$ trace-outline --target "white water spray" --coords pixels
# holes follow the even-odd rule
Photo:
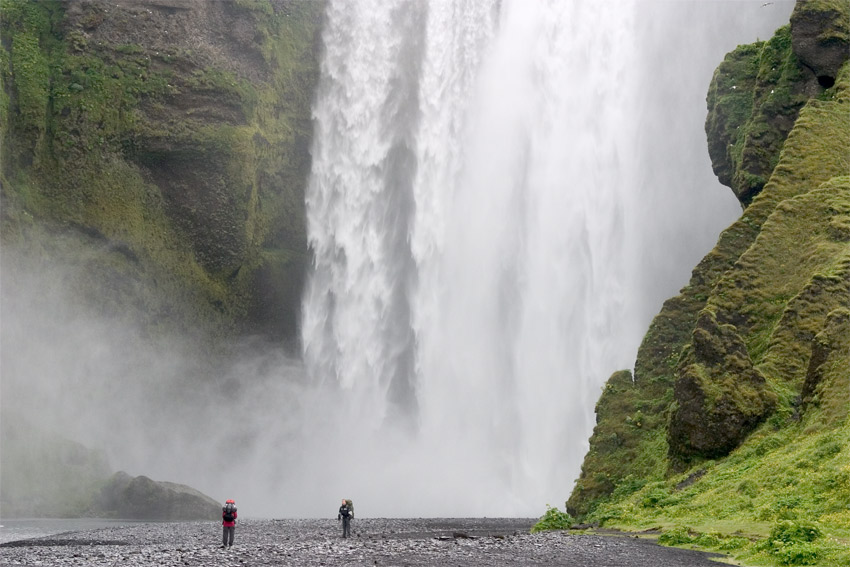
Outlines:
[[[492,515],[539,509],[546,502],[560,502],[582,459],[598,387],[613,370],[630,366],[636,347],[626,279],[628,182],[635,164],[630,102],[633,5],[626,3],[502,2],[479,0],[463,2],[331,3],[324,39],[326,51],[315,117],[317,125],[313,173],[308,196],[309,227],[316,268],[305,299],[303,339],[308,370],[316,381],[330,381],[346,394],[339,410],[358,427],[357,448],[375,455],[365,437],[386,448],[388,434],[399,447],[373,471],[383,488],[391,481],[380,473],[387,462],[424,501],[433,514],[473,510]],[[368,486],[350,486],[349,490],[370,491]]]
[[[315,110],[314,162],[307,198],[309,236],[316,264],[305,294],[302,335],[306,368],[314,387],[304,407],[330,407],[320,420],[308,420],[309,442],[297,450],[300,463],[282,490],[303,509],[329,491],[357,499],[369,515],[534,515],[567,499],[585,453],[600,387],[613,371],[631,367],[642,335],[662,300],[674,294],[738,209],[732,195],[718,188],[708,162],[702,130],[705,91],[712,71],[737,40],[718,45],[718,37],[753,39],[753,28],[772,32],[791,11],[768,13],[752,2],[726,3],[478,0],[329,2],[322,74]]]

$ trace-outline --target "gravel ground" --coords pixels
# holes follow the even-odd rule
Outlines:
[[[0,544],[0,566],[120,566],[124,567],[175,566],[439,566],[552,566],[561,565],[592,567],[718,567],[709,554],[659,546],[649,540],[626,536],[583,535],[560,532],[528,534],[534,519],[357,519],[352,524],[352,538],[342,540],[338,523],[334,520],[242,520],[237,527],[234,547],[220,549],[221,527],[216,523],[154,523],[112,527]]]

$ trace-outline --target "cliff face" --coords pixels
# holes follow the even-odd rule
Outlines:
[[[803,105],[822,91],[834,85],[842,64],[846,60],[850,34],[846,20],[846,6],[836,0],[816,0],[799,3],[792,15],[790,25],[782,28],[767,42],[740,46],[728,55],[718,68],[709,88],[707,99],[709,113],[706,122],[709,153],[714,171],[721,182],[731,188],[743,206],[747,206],[762,189],[776,166],[781,148]]]
[[[811,1],[797,4],[789,24],[768,41],[737,48],[718,68],[709,90],[706,129],[712,162],[720,180],[731,187],[745,207],[742,217],[720,235],[717,245],[694,270],[688,286],[664,304],[639,349],[633,376],[627,370],[613,374],[596,405],[597,422],[579,480],[567,504],[569,512],[589,520],[627,527],[688,526],[692,542],[700,528],[722,533],[724,525],[762,536],[783,521],[815,521],[833,535],[850,529],[845,505],[850,497],[850,448],[850,328],[846,327],[850,306],[850,72],[848,62],[850,8],[843,2]],[[773,561],[797,561],[767,547],[751,551]],[[824,544],[816,561],[844,557]]]
[[[132,339],[168,342],[175,335],[210,352],[244,334],[261,335],[274,342],[296,345],[301,285],[308,257],[303,195],[310,164],[311,100],[318,73],[318,36],[323,3],[283,0],[42,0],[0,0],[0,239],[0,276],[5,314],[49,303],[31,283],[49,278],[69,299],[57,319],[76,311],[78,303],[124,328],[141,329]],[[56,516],[100,515],[166,519],[215,518],[219,505],[185,487],[111,474],[102,456],[71,441],[39,435],[34,425],[7,421],[3,425],[2,486],[3,510],[13,515]],[[40,380],[36,370],[5,363],[6,386]],[[22,342],[50,340],[22,335],[11,323],[3,328]],[[18,407],[12,396],[3,396],[3,417]]]
[[[80,267],[73,285],[104,309],[129,310],[148,328],[165,327],[180,331],[200,329],[226,335],[250,331],[278,339],[295,339],[306,250],[302,191],[309,171],[310,104],[317,73],[317,36],[323,3],[282,0],[235,0],[227,3],[184,0],[83,0],[70,2],[3,0],[0,120],[2,127],[2,235],[4,247],[36,263],[72,256]],[[7,254],[7,267],[14,267],[17,255]]]

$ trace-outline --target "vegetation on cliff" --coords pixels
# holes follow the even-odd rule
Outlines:
[[[310,166],[311,102],[318,75],[318,35],[324,3],[286,0],[234,0],[222,3],[173,0],[0,0],[0,229],[3,308],[49,304],[29,282],[55,278],[68,300],[129,330],[130,350],[145,342],[164,343],[176,351],[174,336],[209,353],[219,353],[241,335],[259,335],[280,344],[296,345],[301,285],[308,259],[303,194]],[[113,478],[110,495],[126,493],[158,505],[155,515],[101,494],[110,473],[102,456],[68,440],[41,435],[28,420],[4,421],[1,469],[3,509],[7,514],[49,516],[90,514],[169,518],[200,517],[205,506],[185,490],[140,478],[125,486]],[[2,417],[17,409],[9,384],[39,383],[37,370],[7,363]],[[61,369],[62,387],[75,373]],[[70,305],[55,317],[71,314],[77,305]],[[6,325],[3,332],[21,332]]]
[[[715,170],[746,207],[741,218],[722,233],[716,246],[694,270],[689,286],[666,302],[642,341],[633,373],[621,371],[610,377],[596,406],[597,422],[580,476],[566,509],[582,521],[629,529],[663,529],[667,544],[694,544],[737,554],[753,564],[850,564],[850,348],[850,134],[850,66],[847,62],[850,10],[844,2],[799,2],[790,23],[768,41],[738,48],[720,65],[709,90],[706,129]]]
[[[190,3],[177,0],[117,1],[85,0],[81,2],[1,0],[0,109],[2,208],[2,239],[5,247],[46,263],[65,257],[83,264],[74,285],[95,304],[118,313],[130,311],[148,330],[163,327],[185,332],[207,331],[222,334],[249,332],[294,340],[307,250],[302,196],[309,168],[310,103],[317,74],[317,39],[322,3],[260,0]]]

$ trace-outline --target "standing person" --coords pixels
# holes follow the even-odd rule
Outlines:
[[[339,509],[338,516],[338,521],[341,520],[343,529],[343,538],[346,538],[350,536],[350,521],[353,516],[353,511],[349,505],[347,499],[342,499],[342,503]]]
[[[222,548],[228,547],[232,547],[234,538],[237,514],[237,509],[234,500],[228,499],[222,509],[222,517],[223,533]]]

